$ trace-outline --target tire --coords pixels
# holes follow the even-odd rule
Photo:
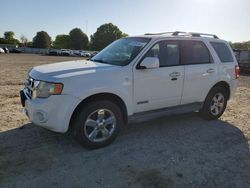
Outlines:
[[[200,111],[201,116],[205,119],[208,120],[215,120],[222,116],[226,108],[227,104],[228,97],[228,93],[226,89],[220,86],[215,86],[208,94],[206,98],[202,108]],[[217,98],[217,102],[215,102],[216,100]]]
[[[103,100],[94,101],[89,103],[80,110],[74,121],[73,126],[74,135],[77,141],[84,147],[90,149],[95,149],[103,147],[108,145],[112,143],[116,138],[122,125],[124,124],[122,113],[120,108],[114,103],[110,101]]]

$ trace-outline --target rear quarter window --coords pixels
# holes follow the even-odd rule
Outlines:
[[[212,47],[213,47],[217,54],[219,58],[222,63],[227,62],[233,62],[234,60],[231,52],[226,44],[221,42],[211,42]]]

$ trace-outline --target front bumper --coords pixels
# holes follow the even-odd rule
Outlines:
[[[25,90],[21,90],[20,93],[21,102],[24,108],[25,113],[33,124],[43,127],[56,132],[59,132],[63,133],[67,131],[69,126],[70,120],[71,117],[74,111],[74,110],[81,101],[77,98],[71,95],[53,95],[45,99],[41,98],[31,99],[26,95]]]

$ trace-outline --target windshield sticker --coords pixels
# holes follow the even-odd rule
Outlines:
[[[137,41],[133,41],[128,44],[131,46],[136,46],[141,47],[145,45],[145,44],[146,43]]]

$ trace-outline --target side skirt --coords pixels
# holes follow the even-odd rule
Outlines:
[[[128,117],[128,123],[138,122],[142,122],[153,119],[165,116],[169,116],[178,114],[182,114],[190,112],[193,112],[201,109],[203,104],[202,102],[196,102],[198,103],[193,103],[182,105],[171,107],[160,109],[143,112],[135,113],[135,114]]]

